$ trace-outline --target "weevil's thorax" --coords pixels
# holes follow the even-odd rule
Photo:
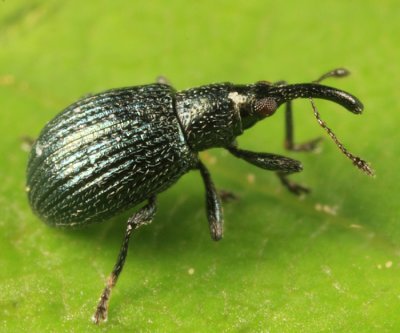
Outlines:
[[[239,85],[235,85],[227,83],[209,85],[182,91],[176,94],[176,106],[177,114],[189,145],[194,150],[199,151],[214,147],[225,147],[231,144],[235,139],[239,135],[243,132],[241,117],[241,113],[246,113],[245,109],[250,107],[251,94],[249,86]]]

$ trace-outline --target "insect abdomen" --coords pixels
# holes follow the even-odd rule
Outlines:
[[[156,84],[144,86],[113,90],[83,99],[65,109],[45,127],[32,149],[28,169],[27,185],[29,199],[35,212],[50,224],[69,226],[101,221],[113,216],[118,212],[128,208],[167,188],[186,172],[194,166],[195,158],[187,146],[174,112],[173,89],[165,85]]]

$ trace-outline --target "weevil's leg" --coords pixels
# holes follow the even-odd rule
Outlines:
[[[302,171],[302,166],[300,162],[296,160],[286,157],[279,155],[267,153],[253,152],[245,150],[240,149],[234,146],[226,147],[233,155],[246,161],[260,168],[267,170],[275,171],[281,182],[289,191],[297,195],[301,195],[310,191],[307,187],[300,185],[288,179],[288,176],[293,173]]]
[[[239,196],[237,195],[233,192],[227,190],[221,189],[217,190],[217,191],[220,198],[223,203],[228,203],[239,199]]]
[[[290,180],[288,177],[292,172],[289,173],[281,171],[276,173],[282,184],[283,185],[292,193],[298,196],[302,196],[301,195],[310,193],[310,189],[307,187],[299,184]]]
[[[124,239],[115,265],[110,275],[107,280],[106,285],[102,293],[94,315],[93,315],[92,319],[95,324],[98,324],[103,321],[107,321],[108,308],[108,304],[111,294],[112,288],[114,287],[123,268],[127,254],[129,242],[132,232],[141,226],[151,222],[156,212],[156,197],[151,197],[146,205],[133,215],[128,221]]]
[[[221,201],[216,189],[211,178],[209,171],[201,161],[198,162],[198,168],[201,174],[206,190],[206,200],[207,216],[210,230],[211,238],[216,241],[221,239],[223,235],[223,215]]]
[[[21,149],[26,152],[30,152],[32,147],[34,144],[36,140],[31,137],[27,136],[23,136],[22,138],[21,136]]]
[[[293,117],[292,106],[292,101],[286,102],[285,117],[285,138],[284,145],[287,150],[294,151],[304,151],[306,152],[313,151],[317,148],[319,143],[322,139],[321,137],[299,144],[294,143]]]
[[[165,84],[171,86],[171,84],[169,80],[164,76],[161,75],[156,78],[156,83]]]

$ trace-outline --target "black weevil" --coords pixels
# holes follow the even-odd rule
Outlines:
[[[120,212],[147,200],[147,204],[128,219],[126,231],[116,263],[103,291],[93,318],[95,323],[106,320],[110,295],[122,270],[126,258],[130,236],[137,228],[152,221],[156,211],[156,196],[176,182],[182,175],[191,170],[199,170],[205,184],[207,213],[212,240],[220,240],[223,233],[223,217],[220,199],[207,169],[198,156],[200,151],[213,147],[223,147],[235,156],[263,169],[275,171],[285,187],[295,194],[306,193],[308,189],[289,180],[287,175],[303,170],[300,161],[274,154],[253,152],[237,148],[235,138],[259,121],[274,114],[280,105],[286,103],[286,148],[290,150],[309,151],[315,149],[318,139],[302,144],[294,144],[291,100],[298,98],[309,98],[318,122],[328,133],[342,152],[359,168],[370,176],[373,172],[365,161],[347,151],[326,124],[321,119],[312,98],[326,99],[338,103],[354,114],[362,113],[363,106],[357,98],[346,92],[319,84],[324,78],[347,76],[348,70],[340,68],[327,73],[312,83],[287,85],[284,81],[273,84],[263,81],[248,85],[236,85],[229,83],[207,85],[177,92],[166,82],[111,90],[84,98],[69,106],[46,125],[32,147],[27,170],[27,190],[30,204],[34,212],[50,225],[58,227],[72,227],[106,220]]]

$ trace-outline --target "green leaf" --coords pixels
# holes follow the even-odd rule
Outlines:
[[[0,332],[126,332],[399,332],[400,275],[399,176],[400,71],[399,58],[400,7],[397,1],[289,1],[140,1],[40,1],[2,0],[0,4],[0,180]],[[98,328],[89,322],[98,298],[117,256],[127,218],[135,209],[106,223],[75,231],[50,229],[31,213],[24,190],[27,152],[21,148],[22,136],[36,137],[44,124],[70,103],[87,94],[115,87],[151,83],[159,75],[165,75],[178,90],[218,81],[249,83],[259,80],[310,82],[328,70],[341,66],[348,67],[353,73],[352,77],[325,82],[357,95],[365,104],[365,114],[358,118],[331,103],[316,101],[321,115],[349,149],[370,161],[377,174],[375,179],[364,176],[341,154],[315,121],[308,101],[294,102],[296,138],[301,141],[324,135],[321,154],[288,153],[283,150],[283,111],[261,123],[238,139],[240,146],[247,149],[283,154],[303,161],[304,172],[291,178],[312,187],[313,192],[302,201],[283,189],[274,175],[249,165],[218,148],[201,154],[218,187],[234,191],[241,199],[225,204],[225,238],[217,243],[210,241],[204,208],[204,188],[198,172],[191,172],[159,197],[159,209],[155,221],[134,235],[126,265],[111,299],[109,321]]]

